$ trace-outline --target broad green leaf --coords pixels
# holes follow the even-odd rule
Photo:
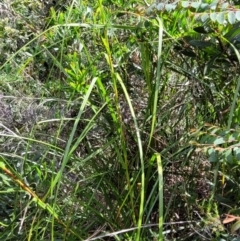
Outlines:
[[[202,3],[200,7],[199,6],[199,10],[204,11],[207,9],[209,9],[209,4],[205,3]]]
[[[210,161],[208,162],[217,162],[218,160],[218,155],[217,151],[213,148],[209,148],[207,152],[208,152],[209,156],[208,160]]]
[[[237,161],[240,161],[240,148],[238,147],[236,147],[233,149],[234,155]]]
[[[235,14],[237,20],[240,21],[240,11],[237,11]]]
[[[196,8],[196,9],[200,7],[201,3],[202,2],[192,2],[191,5],[191,7]]]
[[[223,24],[225,20],[224,13],[223,12],[219,12],[218,14],[217,12],[217,16],[216,19],[219,24]]]
[[[238,141],[239,135],[239,133],[238,132],[234,132],[229,136],[228,141],[229,142]]]
[[[233,150],[229,149],[224,153],[225,158],[228,163],[232,163],[233,159],[232,151]]]
[[[220,129],[221,128],[215,127],[213,128],[211,128],[211,133],[212,135],[217,133]],[[210,129],[209,128],[209,130],[210,130]]]
[[[211,136],[207,136],[206,144],[213,144],[216,139],[216,136],[209,135]]]
[[[225,10],[229,7],[229,3],[228,2],[224,2],[221,6],[221,10]]]
[[[231,226],[231,232],[233,233],[237,231],[238,229],[239,231],[240,225],[240,220],[238,221]]]
[[[200,143],[203,144],[209,144],[208,141],[209,137],[207,135],[203,135],[200,140]],[[211,144],[212,144],[212,143],[211,142]]]
[[[153,4],[147,8],[146,13],[149,14],[156,9],[157,9],[157,6],[155,2],[154,4]]]
[[[156,7],[157,10],[161,11],[165,8],[165,4],[161,3],[159,3]]]
[[[213,21],[215,21],[217,17],[217,13],[213,12],[214,13],[210,13],[210,19]]]
[[[203,34],[207,33],[205,30],[204,26],[201,26],[193,28],[194,31],[199,33],[203,33]]]
[[[215,140],[213,143],[215,145],[219,145],[227,142],[225,140],[223,137],[220,137],[216,139]]]
[[[182,53],[182,54],[189,57],[196,57],[197,55],[191,50],[184,50],[180,52]]]
[[[211,10],[216,10],[218,3],[218,1],[214,1],[216,2],[211,3],[209,6]]]
[[[236,17],[234,12],[233,11],[229,11],[231,12],[228,12],[228,20],[230,24],[234,24],[236,21]]]
[[[187,8],[190,6],[191,2],[187,1],[182,1],[182,7]]]
[[[225,135],[229,134],[230,131],[228,130],[222,130],[224,131],[220,131],[219,134],[221,136],[227,136]]]
[[[169,12],[173,10],[175,10],[175,9],[177,5],[175,4],[166,4],[165,7],[165,9]]]
[[[209,18],[209,14],[207,13],[203,13],[201,16],[201,21],[204,22]]]
[[[195,47],[202,48],[208,47],[212,46],[212,43],[204,41],[198,40],[192,40],[188,43],[191,45]]]
[[[215,32],[208,26],[198,26],[200,27],[195,27],[193,30],[196,32],[206,34],[206,33],[210,33]]]

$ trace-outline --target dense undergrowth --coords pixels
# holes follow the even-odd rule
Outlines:
[[[206,2],[204,6],[196,6],[186,2],[162,4],[153,2],[112,0],[84,1],[79,0],[50,2],[12,0],[1,3],[0,40],[1,51],[0,64],[0,183],[1,187],[0,204],[0,240],[177,240],[239,240],[239,200],[240,122],[239,89],[240,85],[239,68],[239,38],[238,5]]]

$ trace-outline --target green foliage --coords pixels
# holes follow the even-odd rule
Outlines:
[[[175,12],[179,9],[186,12],[188,17],[193,16],[196,20],[200,20],[204,23],[210,20],[214,22],[216,21],[220,24],[224,24],[227,22],[231,24],[233,24],[239,21],[240,19],[240,11],[238,7],[238,6],[230,4],[229,2],[212,1],[206,2],[207,1],[201,2],[202,1],[197,2],[185,1],[179,1],[176,3],[155,3],[150,6],[147,10],[147,13],[150,14],[154,11],[157,12],[166,12],[168,13]]]
[[[60,1],[55,5],[29,1],[12,1],[10,7],[12,14],[0,21],[0,33],[2,37],[1,79],[0,128],[0,183],[2,187],[0,231],[0,240],[102,240],[110,237],[116,240],[231,240],[240,227],[238,221],[230,227],[221,225],[220,219],[227,213],[239,216],[239,145],[240,137],[239,126],[240,110],[238,97],[240,85],[239,72],[239,6],[221,2],[203,2],[153,3],[145,7],[141,1],[100,1]]]
[[[221,169],[219,172],[218,182],[220,182],[219,191],[213,189],[214,193],[213,194],[216,200],[221,203],[230,207],[231,207],[227,212],[239,215],[235,210],[239,203],[239,184],[238,186],[239,178],[239,172],[240,154],[239,156],[240,150],[239,146],[240,136],[239,128],[229,130],[215,126],[209,126],[205,131],[201,131],[194,133],[195,139],[199,139],[199,142],[190,142],[193,144],[201,151],[205,152],[208,156],[209,162],[214,163],[220,163]],[[231,232],[234,233],[239,229],[238,221],[231,226]],[[216,182],[214,185],[218,186]]]

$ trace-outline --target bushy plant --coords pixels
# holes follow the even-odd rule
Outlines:
[[[220,2],[199,3],[183,1],[176,3],[151,3],[136,1],[98,1],[60,2],[50,8],[42,2],[22,1],[12,1],[8,8],[16,21],[10,23],[5,17],[1,22],[3,49],[6,54],[2,58],[1,74],[0,133],[1,139],[0,182],[2,186],[1,211],[1,240],[104,240],[109,239],[124,240],[233,240],[238,228],[238,221],[229,229],[220,223],[224,214],[229,213],[237,220],[238,193],[239,105],[238,97],[240,81],[236,78],[239,68],[239,22],[238,6]]]

